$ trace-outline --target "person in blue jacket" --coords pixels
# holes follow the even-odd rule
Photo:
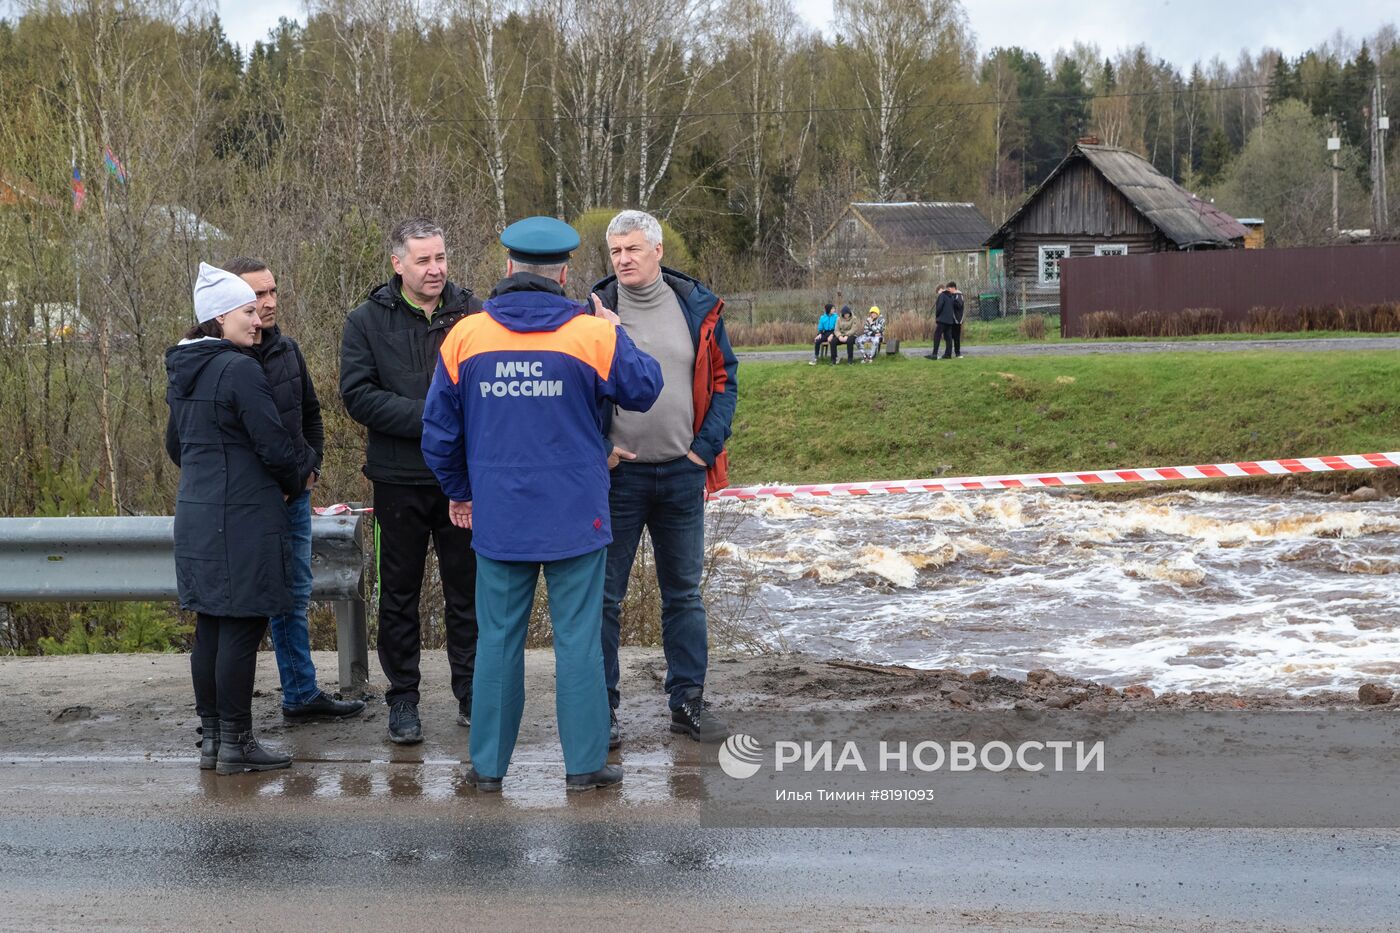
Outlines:
[[[827,303],[824,307],[824,313],[819,317],[817,334],[814,343],[814,358],[808,365],[815,365],[820,357],[821,349],[824,345],[832,345],[833,360],[835,351],[833,341],[838,319],[832,303]]]
[[[451,329],[441,348],[423,412],[422,453],[450,502],[449,515],[458,526],[471,529],[477,558],[476,601],[479,631],[472,699],[471,766],[465,779],[480,791],[499,791],[516,743],[524,705],[524,646],[539,572],[546,579],[556,661],[556,708],[568,790],[586,790],[620,783],[623,769],[608,764],[609,708],[600,647],[605,554],[610,540],[608,448],[602,428],[605,405],[646,412],[659,396],[663,382],[658,362],[636,348],[611,312],[599,307],[597,314],[564,296],[568,258],[581,241],[573,227],[549,217],[531,217],[508,226],[499,237],[508,252],[507,277],[496,285],[481,314],[467,316]]]

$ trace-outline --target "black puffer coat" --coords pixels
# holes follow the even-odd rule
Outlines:
[[[364,474],[372,481],[402,484],[437,486],[438,481],[426,464],[421,453],[422,420],[424,403],[445,335],[464,315],[481,310],[482,304],[470,291],[447,282],[437,309],[429,319],[406,302],[401,295],[401,278],[397,276],[371,291],[366,301],[349,313],[342,336],[340,392],[349,416],[369,430]]]
[[[294,443],[299,447],[303,444],[309,445],[315,452],[316,456],[313,466],[319,473],[324,454],[324,427],[319,400],[311,380],[305,359],[297,343],[291,338],[282,334],[276,325],[262,332],[261,342],[253,348],[253,352],[262,363],[277,410]]]
[[[177,583],[180,607],[209,615],[236,617],[266,617],[291,611],[290,572],[291,551],[283,495],[296,495],[305,485],[315,454],[308,445],[298,449],[279,417],[261,365],[229,341],[207,338],[172,346],[166,353],[170,415],[166,436],[167,453],[181,470],[174,525]]]
[[[962,324],[964,316],[964,301],[962,293],[946,291],[938,295],[935,310],[935,319],[937,323],[948,324]]]

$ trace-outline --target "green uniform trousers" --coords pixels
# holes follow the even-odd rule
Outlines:
[[[473,693],[470,757],[477,774],[487,777],[505,776],[517,739],[524,706],[524,650],[539,572],[543,568],[548,596],[556,664],[556,714],[567,774],[586,774],[600,769],[606,762],[609,726],[609,711],[601,651],[601,621],[606,547],[582,556],[547,562],[498,561],[477,555],[476,600],[478,635]]]

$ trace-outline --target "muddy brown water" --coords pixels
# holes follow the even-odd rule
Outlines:
[[[1353,690],[1364,682],[1394,680],[1400,672],[1400,504],[1390,499],[1366,503],[1306,492],[1275,496],[1179,490],[1125,501],[1100,501],[1067,492],[1026,491],[722,503],[711,506],[711,535],[722,535],[720,587],[757,586],[757,601],[745,624],[763,643],[815,655],[927,667],[985,668],[1016,677],[1039,667],[1115,685],[1146,683],[1160,690],[1291,691]]]

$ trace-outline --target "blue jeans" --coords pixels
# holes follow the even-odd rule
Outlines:
[[[602,626],[604,669],[610,705],[615,709],[620,704],[619,675],[620,612],[643,527],[650,533],[661,599],[661,632],[668,673],[664,684],[672,711],[703,693],[708,661],[706,612],[699,592],[704,563],[704,503],[706,470],[684,457],[662,463],[621,462],[611,473],[610,506],[613,540],[607,549]]]
[[[606,764],[609,723],[598,638],[604,555],[602,548],[584,555],[544,563],[498,561],[478,555],[475,580],[478,631],[472,699],[472,726],[469,744],[472,765],[481,776],[500,777],[506,774],[517,739],[525,701],[525,642],[539,574],[542,568],[546,582],[556,664],[556,714],[567,774],[589,774]]]
[[[312,587],[310,490],[306,490],[286,503],[290,539],[293,553],[291,588],[295,607],[291,613],[270,617],[270,630],[283,692],[282,704],[284,708],[295,707],[313,701],[320,693],[310,651],[307,611]]]

